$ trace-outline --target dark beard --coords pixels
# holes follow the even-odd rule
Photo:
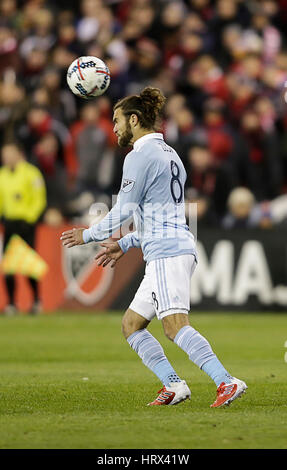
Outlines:
[[[123,132],[118,141],[118,143],[120,147],[128,147],[130,144],[133,137],[130,124],[127,121],[127,124],[125,132]]]

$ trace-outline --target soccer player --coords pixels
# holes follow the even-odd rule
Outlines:
[[[127,97],[116,103],[113,116],[114,130],[121,147],[134,146],[126,156],[123,168],[122,184],[116,203],[109,213],[97,224],[93,225],[88,229],[74,228],[63,233],[61,237],[63,245],[69,248],[91,242],[100,242],[112,236],[132,214],[136,228],[135,232],[129,233],[116,242],[103,242],[104,250],[97,256],[98,264],[114,266],[118,259],[131,247],[141,247],[146,263],[145,276],[122,320],[122,331],[130,346],[137,353],[144,363],[159,379],[163,385],[157,398],[148,405],[173,405],[190,398],[191,392],[186,382],[179,377],[167,358],[160,344],[147,329],[150,322],[155,316],[161,321],[166,336],[186,352],[190,360],[210,376],[217,386],[216,400],[210,407],[218,407],[229,404],[248,388],[244,382],[230,375],[218,359],[207,340],[189,324],[190,292],[191,278],[197,263],[196,248],[194,238],[187,226],[185,218],[184,189],[186,174],[183,164],[175,150],[166,144],[161,133],[156,132],[159,117],[165,102],[165,98],[158,88],[146,87],[140,94]]]

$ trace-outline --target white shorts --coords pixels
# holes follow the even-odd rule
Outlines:
[[[179,256],[159,259],[149,262],[146,266],[144,277],[129,308],[150,321],[156,316],[160,320],[166,316],[177,313],[184,313],[188,314],[190,307],[190,302],[191,278],[197,263],[193,254],[186,254]]]

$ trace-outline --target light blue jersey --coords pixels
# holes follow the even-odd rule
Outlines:
[[[93,241],[102,241],[110,237],[133,215],[136,231],[126,235],[118,242],[121,248],[125,252],[132,247],[141,247],[144,256],[144,260],[148,262],[152,260],[188,254],[193,254],[196,258],[196,250],[194,238],[186,223],[184,197],[184,186],[186,179],[186,171],[176,151],[166,144],[161,133],[150,133],[138,139],[134,144],[133,149],[125,158],[121,188],[116,203],[109,213],[100,222],[83,231],[83,238],[85,243]]]

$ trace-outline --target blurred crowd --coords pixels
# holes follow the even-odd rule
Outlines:
[[[43,216],[44,222],[56,225],[64,220],[85,221],[93,201],[104,202],[111,208],[113,194],[117,194],[120,187],[122,167],[126,151],[118,148],[112,125],[112,108],[116,101],[126,95],[139,92],[146,85],[159,87],[167,98],[162,128],[166,141],[178,151],[187,171],[186,200],[198,203],[198,224],[229,229],[237,227],[260,227],[264,229],[287,223],[287,94],[287,45],[286,40],[287,0],[156,0],[84,0],[78,1],[0,0],[0,145],[16,140],[22,144],[27,160],[41,169],[47,188],[48,207]],[[110,68],[112,80],[109,89],[102,97],[87,101],[75,97],[66,86],[66,71],[72,61],[80,55],[92,55],[102,58]]]

